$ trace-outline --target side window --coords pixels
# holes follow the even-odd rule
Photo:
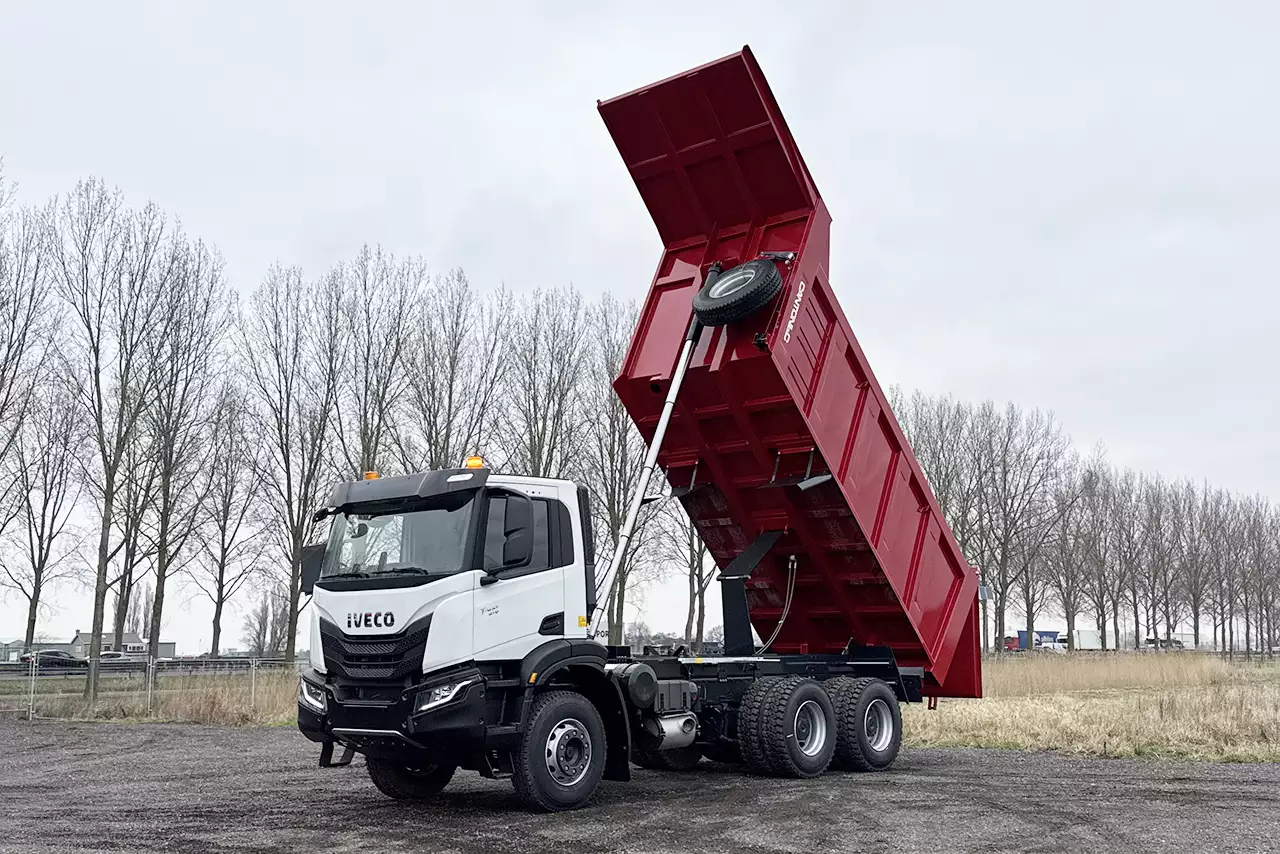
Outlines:
[[[550,502],[545,499],[532,499],[531,505],[533,525],[532,555],[529,564],[512,569],[523,574],[548,569],[552,566],[551,557]],[[502,556],[505,543],[505,520],[506,498],[500,494],[489,498],[484,545],[484,560],[483,565],[486,570],[499,569],[502,565]]]

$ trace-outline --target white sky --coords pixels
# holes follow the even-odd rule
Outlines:
[[[660,252],[657,235],[594,108],[596,102],[751,44],[834,217],[832,273],[838,296],[881,381],[976,400],[988,397],[1053,409],[1082,446],[1105,440],[1114,462],[1280,497],[1280,450],[1273,436],[1280,409],[1275,383],[1280,231],[1279,4],[1162,2],[1035,4],[1010,1],[940,4],[805,3],[782,12],[776,3],[705,4],[477,3],[464,12],[440,4],[6,3],[0,6],[0,153],[25,202],[39,202],[93,173],[122,188],[132,204],[153,200],[224,251],[235,287],[247,293],[275,260],[318,272],[366,242],[427,257],[439,271],[460,264],[477,284],[524,288],[570,282],[593,296],[604,288],[641,298]],[[208,637],[207,613],[175,591],[166,633],[187,653]],[[683,585],[677,581],[647,593],[648,623],[673,630],[683,626]],[[87,596],[63,589],[44,630],[65,636],[90,622]],[[13,601],[0,606],[0,637],[21,635],[23,614]],[[226,622],[227,644],[239,643],[240,615]]]

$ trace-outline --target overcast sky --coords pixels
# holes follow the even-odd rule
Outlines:
[[[461,265],[478,285],[522,289],[563,283],[640,299],[660,253],[658,237],[595,109],[595,102],[751,45],[834,218],[831,276],[841,303],[881,382],[974,400],[993,398],[1053,410],[1082,447],[1104,440],[1114,462],[1280,498],[1279,399],[1276,388],[1280,263],[1280,3],[948,3],[765,3],[577,3],[435,4],[17,3],[0,1],[0,156],[23,201],[37,203],[91,174],[121,187],[132,204],[153,200],[224,252],[235,287],[247,293],[276,260],[317,273],[367,242],[426,257],[438,270]],[[187,652],[208,635],[205,610],[191,603],[168,616],[168,634]],[[683,625],[682,584],[649,592],[649,624],[675,630]],[[65,635],[91,621],[86,596],[65,590],[46,630]],[[22,635],[22,609],[0,604],[0,637]],[[238,642],[241,617],[232,615],[224,636]]]

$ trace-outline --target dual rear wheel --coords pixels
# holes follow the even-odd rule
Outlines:
[[[796,778],[812,778],[823,774],[833,763],[848,770],[877,771],[887,769],[897,757],[901,743],[901,715],[896,695],[888,684],[878,679],[840,677],[823,682],[802,676],[767,677],[754,683],[744,696],[738,711],[738,742],[745,766],[755,774]]]

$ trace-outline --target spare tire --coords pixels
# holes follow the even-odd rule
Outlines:
[[[740,265],[722,273],[705,284],[693,299],[693,310],[699,321],[706,326],[722,326],[747,317],[762,308],[775,298],[782,288],[783,280],[775,262],[769,259],[757,259]]]

